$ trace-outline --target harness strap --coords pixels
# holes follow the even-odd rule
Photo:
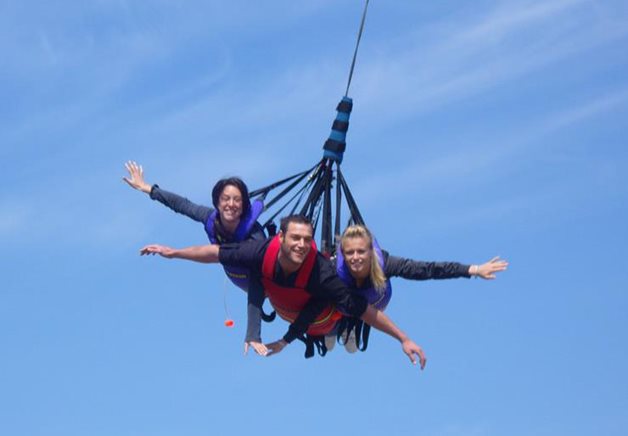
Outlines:
[[[261,314],[261,319],[265,322],[269,323],[274,321],[276,317],[276,311],[273,310],[270,314],[265,313],[263,308],[262,307]]]
[[[359,211],[356,203],[350,191],[347,183],[341,171],[338,165],[337,172],[337,176],[345,196],[350,211],[352,223],[364,225],[365,223]]]
[[[350,335],[351,331],[355,331],[355,335],[356,347],[361,351],[367,351],[368,343],[371,327],[360,319],[356,318],[349,318],[345,317],[338,323],[337,340],[339,344],[345,346]]]
[[[358,323],[356,323],[356,345],[360,351],[366,351],[368,344],[369,335],[370,335],[371,326],[365,323],[361,320],[358,320]],[[359,343],[362,342],[362,344]]]
[[[306,348],[304,355],[305,359],[313,357],[315,353],[314,350],[315,347],[317,352],[322,358],[326,355],[328,350],[325,344],[324,336],[317,336],[306,335],[296,338],[305,344]]]

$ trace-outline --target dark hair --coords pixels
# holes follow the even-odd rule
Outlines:
[[[218,181],[214,186],[212,190],[212,201],[215,209],[218,210],[219,201],[222,193],[226,186],[233,186],[239,190],[241,194],[242,198],[242,217],[244,217],[248,212],[250,208],[250,202],[248,189],[246,184],[240,178],[236,177],[232,177],[228,178],[224,178]]]
[[[313,228],[311,220],[307,217],[303,215],[298,214],[294,214],[282,218],[280,221],[280,231],[285,234],[290,223],[301,224],[306,224]]]

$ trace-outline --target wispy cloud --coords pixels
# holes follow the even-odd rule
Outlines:
[[[519,163],[526,163],[530,155],[542,154],[549,157],[554,153],[559,152],[566,146],[563,142],[556,143],[546,140],[550,135],[568,129],[574,129],[580,124],[586,123],[607,112],[628,105],[628,89],[621,88],[579,102],[575,107],[570,105],[553,113],[545,113],[535,119],[531,119],[506,133],[497,134],[483,142],[461,147],[452,144],[448,151],[436,157],[405,161],[399,166],[375,172],[355,181],[355,192],[364,206],[377,205],[385,197],[390,199],[396,195],[400,198],[412,197],[436,189],[441,193],[459,191],[462,185],[468,190],[476,186],[486,186],[505,182]],[[509,202],[496,207],[510,209],[516,207]],[[390,190],[389,186],[404,186],[402,191]],[[540,185],[536,189],[554,191],[544,185]],[[559,189],[569,190],[569,184]],[[608,183],[615,183],[616,179],[609,179]],[[539,194],[539,198],[546,198],[545,194]],[[533,200],[526,200],[529,204],[533,204]]]
[[[521,77],[613,40],[626,37],[628,30],[625,26],[625,12],[612,15],[613,5],[602,13],[598,10],[605,7],[588,0],[556,0],[544,2],[531,1],[499,3],[496,8],[474,16],[447,17],[447,21],[433,27],[429,33],[409,34],[404,38],[406,49],[379,47],[377,53],[394,53],[394,60],[382,54],[371,60],[366,59],[360,67],[360,81],[356,83],[372,117],[373,109],[394,101],[397,110],[394,115],[405,114],[413,116],[494,88],[500,87]],[[380,118],[387,118],[380,111]]]
[[[254,186],[286,174],[283,168],[300,169],[310,164],[307,154],[318,157],[333,114],[333,106],[341,91],[347,65],[319,59],[286,61],[279,73],[267,72],[248,81],[232,81],[233,55],[223,36],[210,45],[212,62],[196,67],[197,74],[169,84],[166,91],[132,100],[144,72],[167,65],[181,56],[181,46],[203,35],[204,26],[164,30],[157,20],[142,23],[129,5],[122,2],[117,10],[127,18],[106,34],[83,32],[71,43],[72,36],[55,34],[46,23],[30,28],[39,39],[34,43],[50,71],[75,67],[77,84],[70,96],[55,100],[5,129],[4,137],[14,140],[55,132],[81,131],[88,137],[84,147],[111,147],[108,162],[101,167],[110,173],[99,175],[103,178],[121,178],[125,159],[140,159],[156,182],[176,180],[172,187],[195,199],[206,198],[208,186],[221,175],[242,174]],[[555,0],[544,2],[504,2],[470,15],[452,15],[427,30],[408,33],[395,40],[371,41],[375,48],[363,47],[353,88],[360,97],[360,116],[369,133],[376,133],[393,124],[413,119],[448,104],[519,80],[524,76],[627,35],[622,14],[612,15],[612,7],[585,0]],[[522,151],[538,145],[542,135],[586,120],[625,103],[628,93],[623,89],[554,113],[544,113],[509,134],[499,134],[470,149],[454,145],[448,154],[406,162],[353,182],[361,202],[376,204],[382,198],[384,186],[407,186],[404,196],[429,186],[453,190],[458,180],[474,178],[474,183],[486,183],[503,178],[505,164]],[[25,195],[26,205],[46,205],[45,213],[50,223],[62,230],[78,210],[70,201],[50,202],[43,196]],[[103,181],[90,175],[91,168],[79,168],[73,176],[93,183],[72,188],[70,197],[85,198],[92,186],[103,186]],[[121,212],[113,207],[101,229],[105,235],[120,232],[128,224],[115,216]],[[16,228],[30,217],[28,213],[3,220],[2,229]],[[28,66],[25,57],[16,66],[38,72],[45,66]],[[84,10],[69,19],[81,22],[90,11]],[[254,11],[249,10],[241,26],[255,19]],[[105,67],[96,59],[104,54],[112,63]],[[50,174],[55,182],[68,179],[62,174]],[[317,14],[319,5],[301,13]],[[58,152],[73,155],[71,147]],[[11,56],[18,60],[19,50],[13,50]],[[312,138],[309,144],[298,143],[305,138]],[[219,34],[224,25],[210,32]],[[194,21],[211,14],[206,11]]]
[[[554,20],[563,13],[568,12],[587,3],[591,4],[592,0],[554,0],[540,2],[528,0],[524,1],[506,2],[497,5],[497,8],[490,12],[481,20],[468,28],[456,33],[453,40],[459,46],[472,44],[482,46],[489,42],[500,41],[521,30],[526,30],[530,27],[542,24],[555,24]]]
[[[42,50],[52,65],[56,64],[58,61],[58,57],[56,53],[51,44],[49,39],[45,33],[41,33],[40,38]]]
[[[600,95],[589,101],[582,102],[575,107],[565,110],[553,116],[547,121],[546,126],[548,131],[564,128],[585,121],[598,115],[612,110],[628,103],[628,87],[621,89],[616,89],[607,94]]]
[[[120,197],[122,185],[119,190],[108,188],[118,182],[98,172],[90,177],[82,174],[75,183],[66,182],[53,188],[50,184],[45,190],[22,192],[20,197],[5,198],[1,203],[0,216],[0,238],[4,243],[17,248],[26,249],[38,244],[45,250],[54,249],[63,250],[75,246],[109,248],[114,247],[126,241],[135,241],[157,226],[157,220],[149,221],[149,210],[145,214],[126,208]]]
[[[449,436],[480,436],[485,435],[492,434],[491,427],[485,423],[469,423],[467,424],[449,424],[442,428],[438,429],[438,432],[432,434],[434,435]]]
[[[239,123],[249,126],[274,121],[280,123],[282,114],[298,115],[297,93],[306,98],[323,87],[322,75],[308,66],[302,72],[298,68],[284,70],[278,79],[239,82],[235,85],[232,80],[231,49],[249,38],[259,38],[319,12],[328,2],[296,6],[289,2],[273,5],[277,10],[271,21],[257,6],[200,2],[197,7],[179,8],[168,3],[142,7],[125,3],[87,4],[59,17],[60,24],[38,16],[30,17],[17,3],[12,9],[13,16],[23,17],[21,27],[7,26],[0,33],[4,41],[21,41],[21,45],[7,44],[2,50],[14,80],[28,82],[15,109],[25,111],[24,116],[10,115],[2,130],[3,154],[27,144],[37,142],[40,137],[54,138],[56,133],[90,126],[90,130],[115,130],[139,128],[138,119],[144,129],[160,126],[189,131],[199,125],[208,133],[212,126],[237,127]],[[176,70],[177,65],[191,62],[195,67],[184,70]],[[272,110],[282,105],[290,105],[291,110]],[[44,59],[43,64],[32,64],[30,59]],[[164,79],[169,84],[164,87],[154,86]],[[293,88],[290,82],[296,80],[302,82]],[[40,36],[34,41],[29,32]],[[319,83],[317,88],[305,84]],[[238,23],[235,29],[229,23]]]
[[[603,5],[587,0],[558,0],[545,2],[522,1],[498,3],[496,7],[471,16],[450,17],[445,21],[415,35],[404,52],[399,46],[394,50],[379,49],[378,53],[394,53],[394,60],[382,55],[361,65],[362,98],[363,116],[368,120],[377,119],[377,125],[408,120],[481,92],[487,93],[509,84],[514,84],[541,69],[546,69],[571,57],[577,58],[593,48],[627,37],[628,29],[620,24],[625,21],[627,11],[621,10],[613,14],[614,5]],[[443,190],[453,189],[461,183],[486,184],[495,183],[507,176],[506,168],[512,168],[534,150],[542,147],[545,153],[549,145],[542,139],[552,133],[588,120],[595,116],[625,104],[627,100],[626,89],[621,86],[597,95],[574,98],[573,92],[568,100],[539,107],[536,113],[504,132],[494,129],[490,137],[471,145],[442,144],[438,157],[423,156],[399,162],[396,167],[369,175],[354,184],[362,202],[375,204],[385,195],[393,195],[386,186],[404,186],[404,195],[432,188]],[[395,111],[383,111],[382,107],[394,107]]]
[[[548,214],[554,219],[561,220],[562,218],[559,210],[554,210],[565,205],[555,200],[559,198],[566,202],[571,196],[572,187],[567,183],[563,182],[544,186],[543,190],[528,192],[515,191],[508,195],[500,195],[495,198],[488,192],[478,196],[478,199],[470,204],[459,204],[455,206],[447,206],[437,205],[427,213],[422,214],[420,219],[423,233],[427,234],[443,232],[449,229],[468,229],[489,223],[508,222],[512,225],[526,223],[531,226],[538,221],[549,221]]]
[[[34,216],[25,205],[21,203],[4,200],[0,205],[0,238],[4,239],[8,239],[27,230],[29,222],[29,217]]]

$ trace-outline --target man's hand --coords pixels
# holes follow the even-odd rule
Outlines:
[[[491,280],[496,278],[495,273],[500,272],[506,270],[508,266],[508,262],[499,258],[499,256],[496,256],[484,264],[471,267],[472,271],[472,274],[487,280]]]
[[[130,177],[123,177],[123,180],[130,186],[135,189],[149,194],[151,190],[152,186],[146,183],[143,177],[143,170],[142,166],[133,161],[129,161],[124,165],[129,173]]]
[[[412,363],[416,365],[417,361],[415,355],[418,356],[421,370],[423,370],[426,364],[426,358],[422,348],[415,343],[410,339],[405,339],[402,343],[402,349],[405,354],[409,357]]]
[[[156,244],[151,244],[153,245],[148,245],[144,247],[140,250],[140,255],[153,255],[158,254],[166,258],[173,258],[174,256],[175,250],[169,247]]]
[[[212,245],[192,246],[178,249],[156,244],[152,244],[144,247],[140,250],[140,255],[153,255],[158,254],[166,258],[173,258],[189,260],[204,263],[217,263],[219,259],[220,245]]]
[[[288,344],[285,340],[282,339],[268,344],[266,344],[266,346],[269,351],[270,352],[266,355],[269,356],[275,355],[277,354],[283,350]]]
[[[249,341],[244,343],[244,355],[247,355],[249,347],[249,346],[253,348],[256,353],[261,356],[267,356],[269,353],[269,349],[262,343],[253,341]]]

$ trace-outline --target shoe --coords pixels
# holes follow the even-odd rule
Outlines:
[[[335,346],[336,342],[336,335],[334,334],[329,334],[331,335],[326,335],[324,339],[324,342],[328,352],[332,350]]]
[[[347,352],[350,353],[354,353],[358,351],[358,349],[356,341],[355,330],[351,328],[351,331],[347,338],[345,335],[345,342],[344,346]]]

